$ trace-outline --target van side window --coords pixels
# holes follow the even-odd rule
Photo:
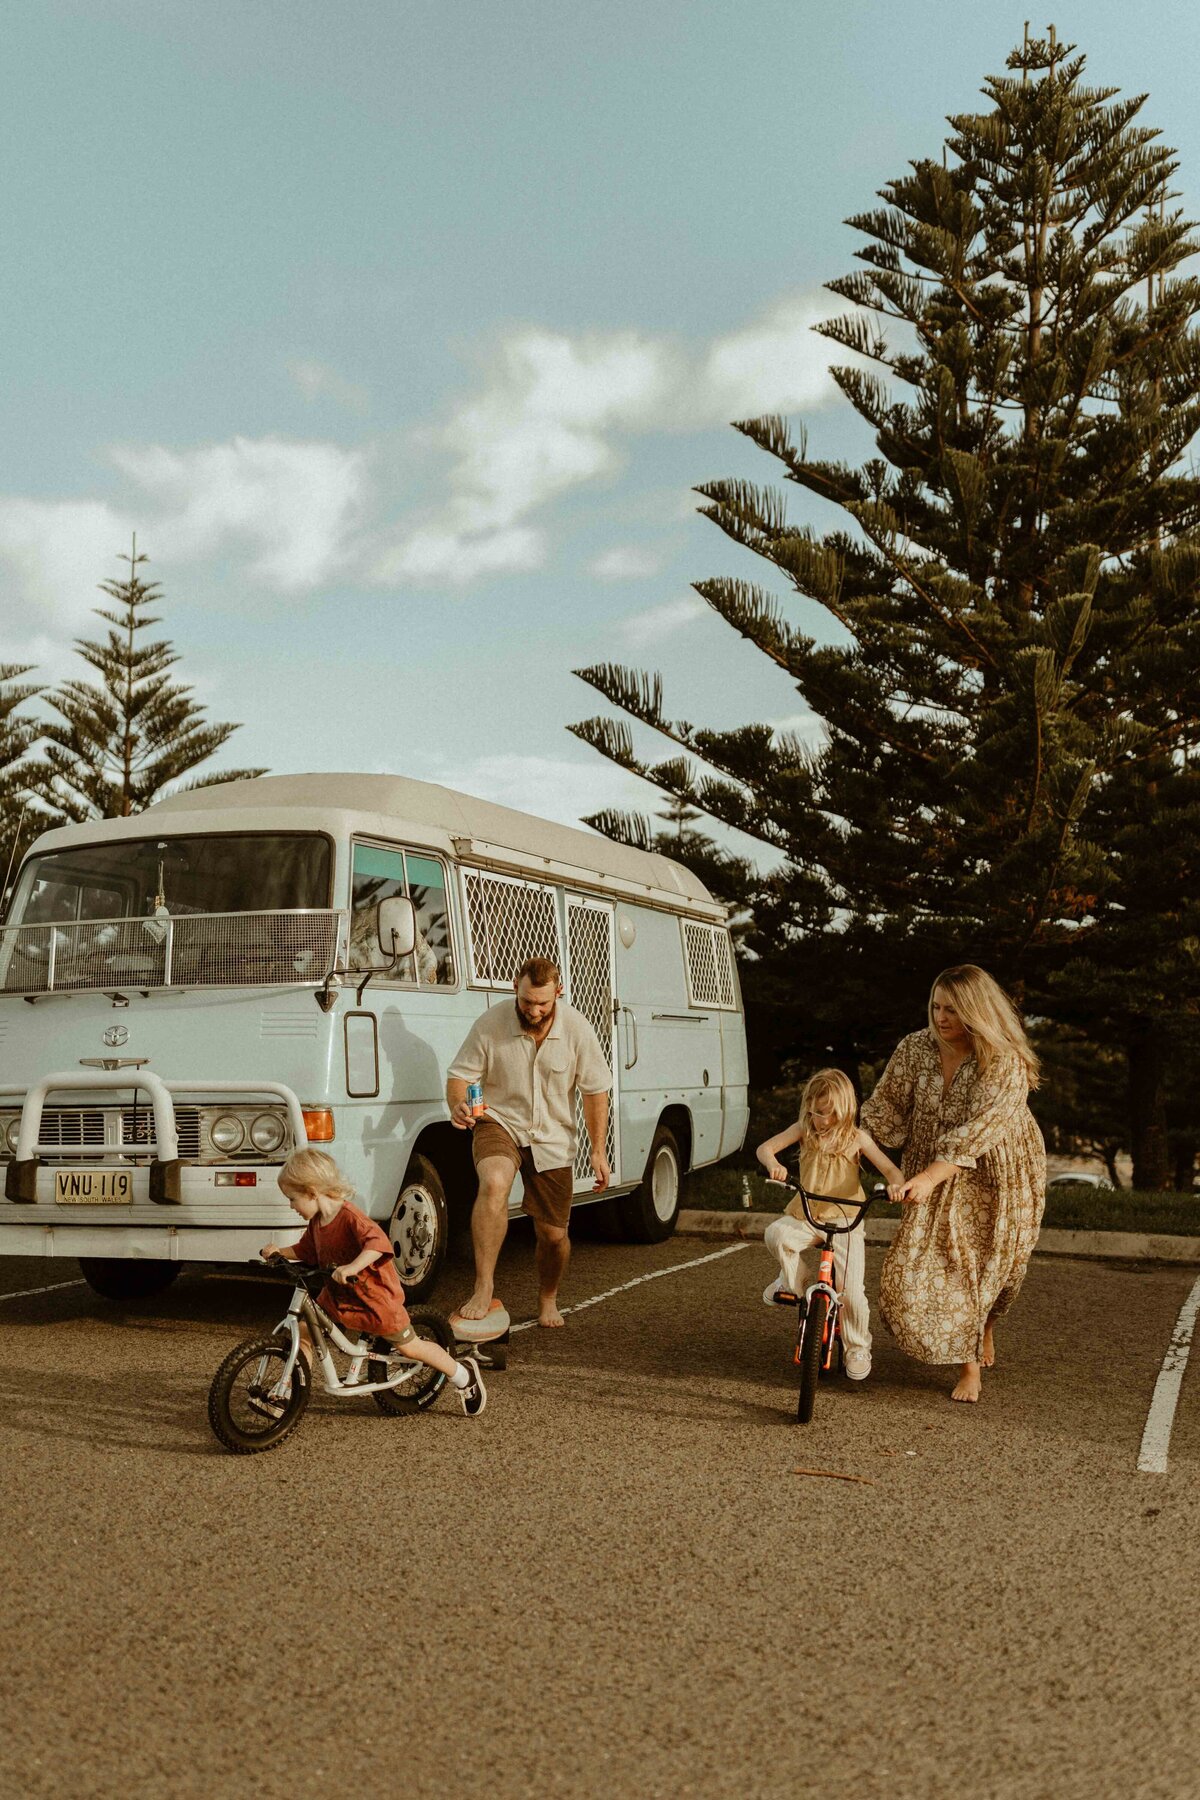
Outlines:
[[[413,902],[418,924],[415,953],[391,973],[391,979],[424,985],[453,985],[455,979],[443,867],[435,858],[356,843],[353,856],[349,965],[352,972],[383,971],[389,962],[378,941],[378,909],[383,899],[407,895]]]

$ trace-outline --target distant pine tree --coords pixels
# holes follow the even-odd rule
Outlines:
[[[658,678],[606,664],[578,672],[611,702],[684,752],[656,765],[634,757],[627,726],[599,717],[572,728],[609,758],[783,854],[782,870],[751,885],[761,979],[808,1043],[831,1042],[844,1062],[875,1053],[942,964],[969,957],[1093,1032],[1115,1034],[1129,1055],[1137,1183],[1160,1186],[1168,1147],[1161,1118],[1162,1018],[1200,1006],[1200,939],[1200,842],[1186,754],[1200,718],[1200,482],[1182,460],[1200,422],[1200,284],[1178,271],[1200,246],[1172,201],[1173,155],[1137,117],[1144,100],[1083,83],[1084,58],[1050,36],[1014,50],[1007,75],[986,80],[987,112],[952,117],[946,147],[882,190],[883,206],[850,222],[865,238],[859,272],[829,284],[855,311],[818,328],[855,357],[833,377],[873,434],[878,454],[857,467],[813,459],[778,417],[744,421],[736,427],[841,520],[824,533],[790,523],[782,494],[733,479],[702,486],[706,515],[826,616],[825,642],[791,622],[775,593],[734,578],[696,584],[713,610],[790,678],[826,733],[818,747],[760,724],[709,732],[666,714]]]
[[[99,584],[114,603],[114,610],[94,609],[110,628],[106,641],[76,640],[75,650],[100,676],[100,682],[66,681],[48,697],[55,715],[40,729],[47,746],[34,771],[38,789],[46,807],[67,820],[127,816],[143,810],[215,754],[239,726],[208,723],[190,688],[167,675],[180,658],[168,641],[142,642],[141,634],[161,620],[147,610],[160,601],[160,584],[143,582],[137,570],[149,559],[137,551],[134,537],[128,579]],[[188,785],[206,785],[262,774],[261,769],[240,769],[200,778]]]

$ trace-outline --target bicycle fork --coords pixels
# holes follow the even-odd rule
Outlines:
[[[834,1250],[832,1240],[827,1240],[822,1248],[817,1280],[805,1291],[805,1312],[800,1324],[794,1360],[800,1364],[805,1336],[813,1318],[813,1300],[823,1293],[827,1300],[826,1314],[824,1322],[821,1368],[827,1372],[831,1367],[836,1339],[840,1299],[834,1284]]]

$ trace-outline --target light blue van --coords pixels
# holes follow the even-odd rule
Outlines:
[[[669,859],[432,785],[391,776],[320,774],[261,778],[183,793],[134,817],[56,829],[37,839],[23,861],[0,942],[0,1147],[4,1162],[0,1256],[76,1256],[96,1291],[123,1299],[165,1288],[184,1262],[250,1262],[266,1238],[292,1242],[300,1229],[277,1185],[278,1169],[294,1145],[327,1144],[391,1239],[411,1298],[429,1293],[445,1253],[451,1211],[474,1199],[469,1137],[448,1124],[445,1073],[472,1020],[487,1006],[511,1004],[513,974],[526,955],[550,955],[562,967],[566,996],[595,1026],[615,1074],[610,1136],[614,1206],[628,1236],[654,1242],[672,1232],[688,1172],[740,1148],[748,1121],[745,1022],[724,911],[693,874]],[[591,1198],[587,1140],[583,1131],[575,1174],[580,1201]]]

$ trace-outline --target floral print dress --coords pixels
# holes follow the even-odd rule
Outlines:
[[[944,1089],[939,1048],[928,1029],[907,1036],[898,1046],[862,1114],[862,1124],[882,1146],[903,1150],[902,1167],[906,1180],[937,1160],[958,1163],[960,1172],[937,1187],[925,1202],[907,1206],[885,1259],[880,1282],[880,1313],[904,1352],[933,1365],[979,1361],[987,1318],[1006,1312],[1019,1291],[1037,1238],[1045,1200],[1046,1165],[1043,1139],[1029,1107],[1025,1067],[1015,1054],[998,1055],[982,1076],[974,1057],[967,1058]]]

